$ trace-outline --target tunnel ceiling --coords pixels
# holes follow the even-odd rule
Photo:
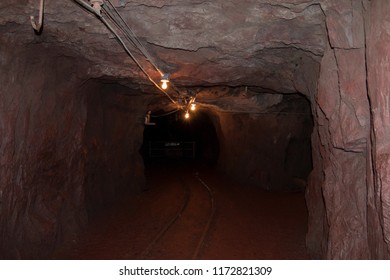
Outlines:
[[[168,72],[177,86],[190,88],[223,86],[241,88],[224,96],[243,96],[245,100],[259,93],[291,93],[298,92],[302,77],[315,70],[327,44],[325,18],[319,1],[297,0],[248,0],[239,2],[220,0],[209,1],[191,0],[152,1],[138,0],[111,0],[164,72]],[[41,43],[61,49],[70,56],[87,58],[90,64],[84,78],[95,78],[115,81],[129,87],[146,91],[150,90],[150,83],[106,27],[93,15],[71,0],[63,1],[45,1],[45,12],[43,32],[39,35],[34,34],[30,21],[29,15],[38,15],[38,1],[27,0],[17,4],[10,0],[6,0],[1,4],[0,15],[0,27],[5,39],[20,44],[27,44]],[[216,98],[209,89],[202,97],[212,100]],[[243,100],[242,107],[248,106]],[[136,57],[141,55],[135,51]]]

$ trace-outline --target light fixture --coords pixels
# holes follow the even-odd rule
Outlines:
[[[91,5],[95,11],[99,14],[101,14],[101,8],[104,3],[103,4],[103,0],[90,0]]]
[[[190,110],[191,109],[193,111],[197,110],[196,109],[196,103],[194,102],[192,103],[191,104]]]
[[[189,119],[190,116],[188,111],[186,111],[185,118],[185,119]]]
[[[166,90],[168,86],[167,84],[169,81],[169,74],[164,74],[161,78],[162,85],[161,88],[165,90],[165,88]]]

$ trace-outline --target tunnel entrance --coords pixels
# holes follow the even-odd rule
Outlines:
[[[143,137],[143,143],[140,151],[143,157],[144,161],[146,167],[154,163],[171,162],[183,162],[202,163],[210,165],[216,165],[218,160],[219,152],[219,143],[215,128],[207,113],[203,111],[198,111],[190,115],[192,117],[186,120],[184,112],[180,110],[171,112],[167,112],[161,111],[151,114],[150,122],[145,125]]]
[[[146,167],[154,163],[183,162],[201,163],[216,167],[233,179],[245,184],[269,191],[305,191],[307,178],[312,169],[311,135],[313,128],[313,120],[310,103],[304,95],[298,93],[294,94],[263,94],[253,93],[252,99],[261,104],[249,110],[237,110],[242,102],[239,98],[229,96],[228,110],[222,110],[215,107],[209,107],[204,102],[204,108],[192,114],[189,119],[185,119],[185,112],[178,110],[169,112],[159,111],[151,113],[149,123],[144,126],[143,141],[140,151]],[[214,92],[220,90],[224,95],[223,89],[213,88]]]
[[[312,123],[310,105],[302,95],[287,95],[278,97],[278,102],[259,112],[247,112],[214,110],[210,107],[194,112],[189,119],[185,119],[183,111],[164,112],[160,111],[153,112],[147,125],[140,121],[144,109],[133,101],[136,97],[118,96],[117,92],[126,91],[121,87],[99,87],[102,93],[91,95],[91,119],[88,123],[89,151],[95,156],[101,153],[101,157],[90,157],[89,196],[92,202],[109,197],[115,187],[127,187],[135,181],[118,181],[129,176],[124,171],[146,178],[145,188],[138,192],[118,192],[112,205],[102,204],[103,211],[96,215],[96,222],[75,246],[75,255],[58,254],[55,258],[95,259],[271,259],[306,259],[305,236],[307,229],[307,212],[304,195],[305,181],[311,169],[310,138]],[[107,161],[107,151],[112,151],[113,143],[118,151]],[[137,128],[139,141],[143,135],[143,143],[136,141],[134,145],[129,145],[133,140]],[[145,166],[136,174],[137,162],[141,163],[141,153]],[[118,160],[118,168],[111,170],[114,160]],[[137,115],[127,108],[140,108]],[[126,149],[137,149],[137,157]],[[120,172],[112,173],[120,167],[126,167]],[[122,158],[126,150],[131,157]],[[129,127],[129,116],[135,118]],[[264,101],[274,97],[258,97]],[[108,164],[97,169],[103,161]]]
[[[145,200],[140,216],[149,221],[140,231],[142,235],[156,237],[149,243],[133,245],[137,248],[131,254],[131,258],[152,259],[306,259],[305,236],[307,229],[307,212],[304,195],[307,177],[312,169],[310,138],[313,126],[310,104],[306,98],[299,94],[282,95],[277,103],[269,106],[262,112],[220,111],[208,108],[191,115],[191,119],[185,119],[183,111],[165,112],[156,112],[151,115],[150,124],[145,126],[141,151],[145,164],[145,175],[148,187],[143,195]],[[156,230],[150,227],[158,225]]]

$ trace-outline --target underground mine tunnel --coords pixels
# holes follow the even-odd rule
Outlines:
[[[271,0],[225,1],[167,1],[111,0],[27,1],[2,0],[0,7],[0,259],[92,258],[98,259],[390,259],[390,116],[388,75],[390,62],[390,2],[386,0]]]
[[[143,144],[141,148],[141,152],[145,165],[161,162],[165,162],[172,161],[176,162],[186,161],[201,162],[212,165],[216,164],[218,160],[219,150],[219,143],[216,130],[209,116],[205,113],[201,111],[191,115],[191,119],[186,119],[185,114],[181,111],[174,110],[174,111],[151,115],[149,123],[145,127],[143,137]],[[196,110],[196,104],[192,107]]]

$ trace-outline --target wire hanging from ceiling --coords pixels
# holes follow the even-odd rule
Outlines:
[[[156,87],[173,103],[177,105],[177,101],[174,100],[167,91],[166,91],[156,82],[146,70],[141,63],[135,56],[127,45],[125,40],[138,49],[146,59],[155,69],[161,76],[165,75],[158,67],[149,53],[145,47],[119,13],[113,4],[109,1],[105,1],[108,5],[100,4],[101,7],[103,7],[102,11],[109,17],[114,24],[121,32],[124,38],[123,40],[118,33],[102,14],[99,8],[99,11],[94,8],[88,3],[83,0],[73,0],[98,17],[103,23],[114,35],[120,43],[127,53],[133,60],[150,81]],[[180,96],[182,95],[178,89],[172,83],[170,83],[175,90]],[[97,1],[102,3],[103,1]],[[109,7],[111,4],[111,8]]]
[[[137,48],[141,51],[144,56],[148,61],[155,69],[161,76],[166,76],[167,74],[162,72],[157,65],[155,61],[141,41],[139,40],[134,32],[121,15],[116,7],[112,3],[110,0],[106,0],[104,1],[110,5],[103,5],[103,9],[112,19],[118,26],[131,43]],[[180,95],[182,95],[180,91],[174,84],[171,80],[170,83],[171,87]]]
[[[173,114],[179,111],[181,109],[177,109],[164,113],[158,114],[154,114],[150,116],[153,118],[156,118],[163,117]]]
[[[153,67],[158,71],[161,76],[165,74],[158,68],[158,67],[154,60],[151,56],[146,48],[138,38],[130,27],[120,14],[116,7],[112,4],[112,2],[108,0],[109,1],[105,1],[110,5],[105,5],[102,7],[104,12],[107,13],[112,20],[121,30],[128,40],[132,43],[134,47],[138,48]]]

